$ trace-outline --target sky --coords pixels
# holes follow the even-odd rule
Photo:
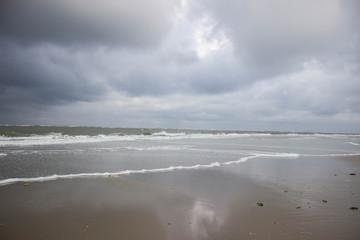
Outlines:
[[[340,132],[360,133],[360,1],[356,0],[132,0],[61,0],[0,0],[0,124],[61,125],[119,127],[146,127],[290,131]]]

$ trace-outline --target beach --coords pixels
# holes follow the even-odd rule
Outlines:
[[[360,212],[348,208],[360,205],[359,194],[360,179],[358,175],[352,176],[345,172],[333,169],[337,176],[318,176],[320,188],[305,186],[301,189],[291,189],[286,187],[287,178],[283,180],[281,185],[268,185],[263,182],[257,182],[245,177],[232,176],[219,170],[192,170],[186,173],[180,172],[163,173],[159,175],[142,176],[142,179],[117,177],[90,179],[75,179],[33,183],[26,187],[20,183],[0,187],[0,209],[0,227],[1,239],[209,239],[354,239],[360,237]],[[359,171],[359,158],[357,158],[354,165],[354,170]],[[257,206],[258,202],[263,203],[263,207]]]
[[[356,136],[320,136],[265,135],[233,136],[175,135],[175,136],[146,137],[129,141],[119,140],[75,144],[9,145],[2,145],[0,192],[0,239],[7,239],[355,239],[360,239],[360,211],[355,209],[360,206],[360,160]],[[37,166],[36,171],[31,168],[23,174],[18,164],[13,170],[10,165],[20,163],[25,166],[30,163]],[[54,170],[48,169],[47,161],[51,162]],[[94,164],[100,155],[102,164]],[[116,155],[121,164],[114,160]],[[71,157],[71,164],[65,161]]]

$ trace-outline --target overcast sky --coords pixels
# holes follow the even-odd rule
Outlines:
[[[0,0],[0,124],[80,125],[131,127],[153,127],[258,130],[360,132],[360,1],[355,0],[155,0]]]

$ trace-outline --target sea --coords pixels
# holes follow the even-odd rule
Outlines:
[[[0,186],[21,182],[35,182],[54,181],[62,179],[116,177],[150,174],[161,174],[165,172],[188,171],[206,169],[226,169],[230,171],[235,167],[239,169],[249,162],[259,160],[264,161],[281,160],[281,164],[293,161],[314,161],[318,159],[337,158],[360,155],[360,134],[319,133],[303,132],[277,132],[255,131],[219,130],[169,129],[153,128],[119,128],[60,126],[24,126],[0,125]]]

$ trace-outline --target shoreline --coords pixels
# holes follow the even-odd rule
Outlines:
[[[329,171],[317,177],[319,181],[315,184],[305,178],[311,176],[312,172],[304,172],[305,185],[292,185],[296,178],[292,179],[289,166],[287,179],[271,183],[264,179],[256,180],[257,175],[237,174],[224,168],[178,171],[155,174],[151,173],[110,178],[68,179],[31,183],[26,188],[21,182],[0,187],[0,239],[119,239],[215,239],[219,238],[232,239],[359,239],[360,211],[348,209],[352,206],[359,206],[360,184],[359,173],[360,157],[348,157],[337,160],[330,160],[326,167]],[[240,167],[249,172],[253,164],[267,168],[266,162],[262,160],[253,160]],[[347,175],[348,168],[339,169],[337,164],[350,165],[357,174],[353,176]],[[296,166],[300,170],[316,168],[315,162],[310,166],[305,166],[305,162],[298,161]],[[329,174],[334,171],[338,172],[336,176]],[[263,207],[257,206],[261,202]]]

